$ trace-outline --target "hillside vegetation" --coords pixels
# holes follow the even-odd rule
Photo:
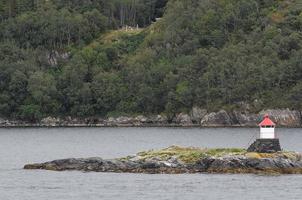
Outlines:
[[[54,0],[37,1],[31,0],[1,0],[0,6],[0,114],[4,117],[18,118],[34,121],[46,116],[72,116],[76,117],[99,116],[165,113],[170,117],[179,112],[187,112],[195,105],[211,111],[223,108],[229,110],[235,109],[244,102],[250,104],[251,111],[258,111],[265,108],[288,108],[302,110],[302,3],[298,0],[120,0],[93,0],[89,1],[79,0],[58,1]]]

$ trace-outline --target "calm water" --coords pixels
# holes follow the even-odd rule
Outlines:
[[[149,128],[78,128],[71,129],[63,128],[57,129],[0,129],[0,200],[106,200],[130,200],[139,199],[165,200],[171,199],[182,200],[186,199],[193,200],[201,199],[254,200],[265,200],[302,199],[302,175],[267,176],[249,175],[211,175],[203,174],[187,175],[160,175],[126,174],[94,173],[70,172],[30,171],[22,170],[23,165],[27,163],[47,161],[60,158],[75,157],[87,157],[100,156],[104,158],[111,158],[125,156],[142,150],[163,148],[172,145],[211,147],[247,147],[258,133],[258,129],[229,128],[221,129],[197,129]],[[302,129],[279,129],[278,131],[284,150],[302,151]]]

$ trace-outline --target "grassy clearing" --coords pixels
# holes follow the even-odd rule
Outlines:
[[[124,37],[128,37],[137,35],[141,33],[144,29],[135,29],[131,30],[119,29],[121,30],[116,30],[108,32],[108,33],[103,35],[100,39],[104,44],[113,43],[111,42],[116,42],[124,38]]]

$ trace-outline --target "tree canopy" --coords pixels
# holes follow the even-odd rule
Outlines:
[[[235,109],[242,103],[250,103],[252,112],[267,108],[288,108],[302,110],[302,4],[297,0],[290,1],[268,0],[112,0],[69,0],[65,1],[53,0],[0,0],[0,114],[5,117],[25,119],[34,121],[46,116],[73,116],[78,117],[141,113],[145,114],[166,113],[169,117],[178,112],[187,112],[195,105],[209,110],[226,109]]]

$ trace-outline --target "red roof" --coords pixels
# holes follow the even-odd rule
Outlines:
[[[269,115],[265,115],[263,121],[258,125],[261,126],[275,126],[276,125],[269,117]]]

